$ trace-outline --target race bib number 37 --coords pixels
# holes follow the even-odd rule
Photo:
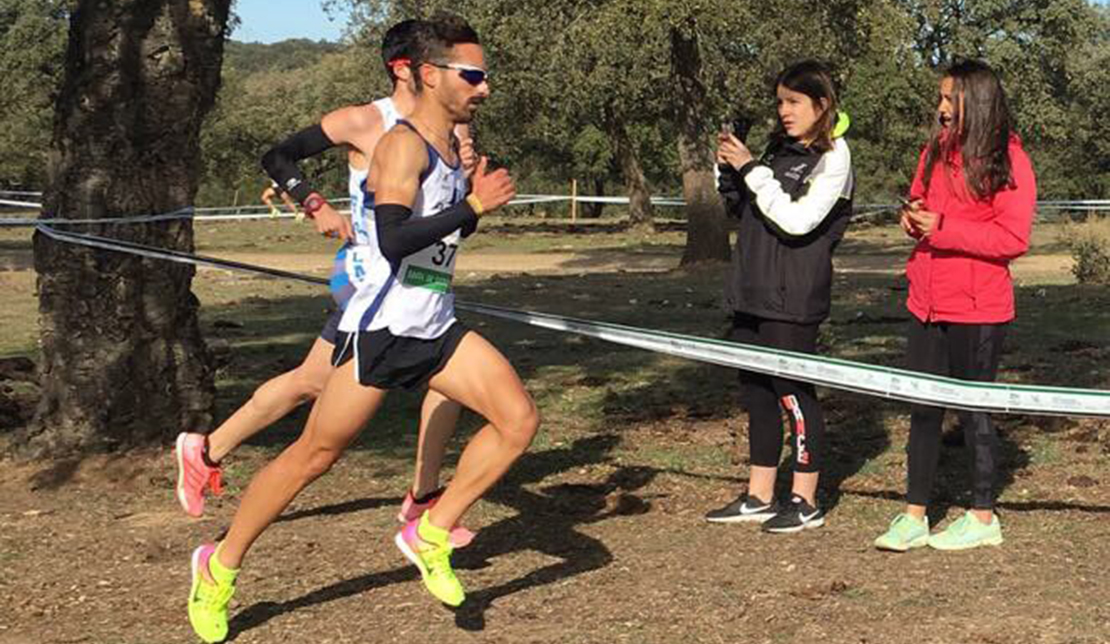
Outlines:
[[[458,246],[448,241],[440,241],[412,256],[407,260],[402,273],[402,283],[407,286],[423,288],[440,293],[446,293],[450,291],[453,277],[455,256]]]

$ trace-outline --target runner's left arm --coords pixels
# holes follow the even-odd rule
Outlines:
[[[381,253],[390,263],[399,263],[406,257],[435,243],[456,230],[477,227],[477,214],[466,199],[432,216],[412,219],[412,209],[420,183],[419,178],[428,163],[427,154],[422,140],[414,133],[406,131],[394,132],[382,138],[371,165],[376,174],[377,200],[374,217]],[[389,159],[388,163],[381,163],[382,158]]]

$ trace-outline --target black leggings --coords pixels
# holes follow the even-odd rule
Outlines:
[[[783,378],[740,371],[742,401],[749,414],[750,461],[753,466],[775,467],[779,465],[783,444],[782,411],[786,411],[791,423],[794,470],[798,472],[817,472],[821,471],[825,426],[824,416],[813,385]],[[766,319],[736,312],[729,339],[736,342],[812,354],[816,352],[818,324],[800,324]]]
[[[908,340],[908,367],[912,370],[972,381],[991,382],[995,380],[1006,329],[1006,324],[923,323],[915,318],[910,321]],[[915,404],[912,408],[908,453],[908,484],[907,503],[914,505],[928,506],[935,478],[939,457],[944,408]],[[969,457],[972,485],[972,508],[979,510],[991,510],[994,504],[994,487],[998,463],[998,438],[988,413],[959,411]]]

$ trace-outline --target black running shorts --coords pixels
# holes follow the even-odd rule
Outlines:
[[[392,335],[388,329],[355,333],[339,333],[333,354],[333,365],[337,367],[354,358],[356,362],[355,367],[360,384],[386,390],[399,388],[414,389],[424,385],[435,375],[444,368],[469,329],[457,320],[447,331],[437,338],[430,340]]]
[[[340,321],[343,315],[343,309],[337,309],[330,314],[320,334],[320,338],[333,345],[337,344],[337,339],[340,333],[338,329]]]

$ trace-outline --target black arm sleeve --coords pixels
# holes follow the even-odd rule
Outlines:
[[[291,195],[297,202],[302,203],[313,192],[297,165],[297,161],[317,155],[335,145],[324,132],[321,124],[316,124],[292,135],[266,152],[262,158],[262,165],[269,176],[280,188]]]
[[[374,217],[380,250],[389,262],[395,264],[401,262],[405,257],[431,245],[445,236],[461,228],[465,231],[468,227],[472,230],[477,224],[477,216],[468,202],[464,200],[453,206],[432,216],[413,219],[411,208],[397,204],[380,204],[375,207]]]
[[[461,227],[460,234],[462,238],[466,238],[473,234],[476,230],[478,225],[478,217],[476,216],[472,219],[466,220]]]

